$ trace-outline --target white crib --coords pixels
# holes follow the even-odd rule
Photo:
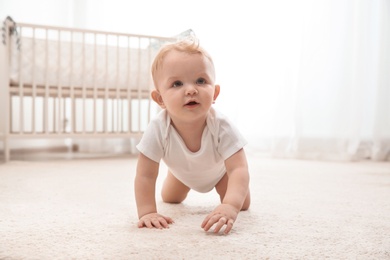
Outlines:
[[[151,106],[150,91],[153,85],[150,74],[150,66],[154,56],[162,44],[175,40],[174,38],[97,31],[19,23],[15,23],[10,17],[4,21],[0,65],[0,135],[3,141],[4,161],[10,161],[10,140],[26,138],[87,138],[91,137],[106,138],[123,138],[140,137],[152,114],[156,112]]]

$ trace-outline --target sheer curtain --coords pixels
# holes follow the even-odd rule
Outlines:
[[[277,157],[336,160],[390,160],[390,0],[280,0],[270,1],[266,0],[216,1],[200,0],[193,2],[178,0],[146,0],[132,1],[110,0],[35,0],[32,5],[28,0],[0,0],[0,13],[3,18],[8,14],[17,21],[79,27],[91,29],[168,36],[172,36],[192,28],[202,44],[213,56],[217,72],[217,81],[221,86],[221,93],[215,105],[233,120],[249,141],[248,148],[251,152],[268,154]]]
[[[390,6],[388,1],[307,1],[301,13],[301,20],[289,28],[297,37],[291,40],[286,33],[285,42],[291,42],[283,46],[286,53],[282,59],[285,63],[280,76],[283,80],[272,86],[275,90],[273,106],[270,110],[272,128],[268,141],[255,134],[264,125],[260,116],[251,123],[248,118],[241,118],[246,122],[249,136],[265,146],[265,151],[270,151],[274,156],[300,158],[342,160],[357,160],[361,159],[390,160],[390,79],[389,75],[390,63]],[[248,95],[247,109],[256,102],[256,97]]]

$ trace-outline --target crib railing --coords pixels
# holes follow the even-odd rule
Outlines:
[[[119,137],[136,137],[141,135],[152,115],[159,109],[153,105],[150,98],[150,91],[153,85],[149,71],[152,60],[162,44],[175,40],[174,38],[129,34],[19,23],[14,23],[11,19],[7,19],[4,24],[3,32],[2,57],[3,68],[1,72],[0,91],[0,111],[1,115],[0,132],[3,137],[4,156],[6,161],[10,160],[9,140],[20,138],[34,138]]]

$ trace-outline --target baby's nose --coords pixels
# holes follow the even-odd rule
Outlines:
[[[194,95],[198,93],[197,89],[193,86],[191,85],[192,86],[188,86],[186,90],[186,94],[189,95]]]

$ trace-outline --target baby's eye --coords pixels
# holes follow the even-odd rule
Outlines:
[[[196,83],[197,85],[201,85],[206,84],[206,80],[204,78],[201,78],[197,79]]]
[[[180,81],[175,81],[172,85],[172,87],[179,87],[183,85],[184,84]]]

